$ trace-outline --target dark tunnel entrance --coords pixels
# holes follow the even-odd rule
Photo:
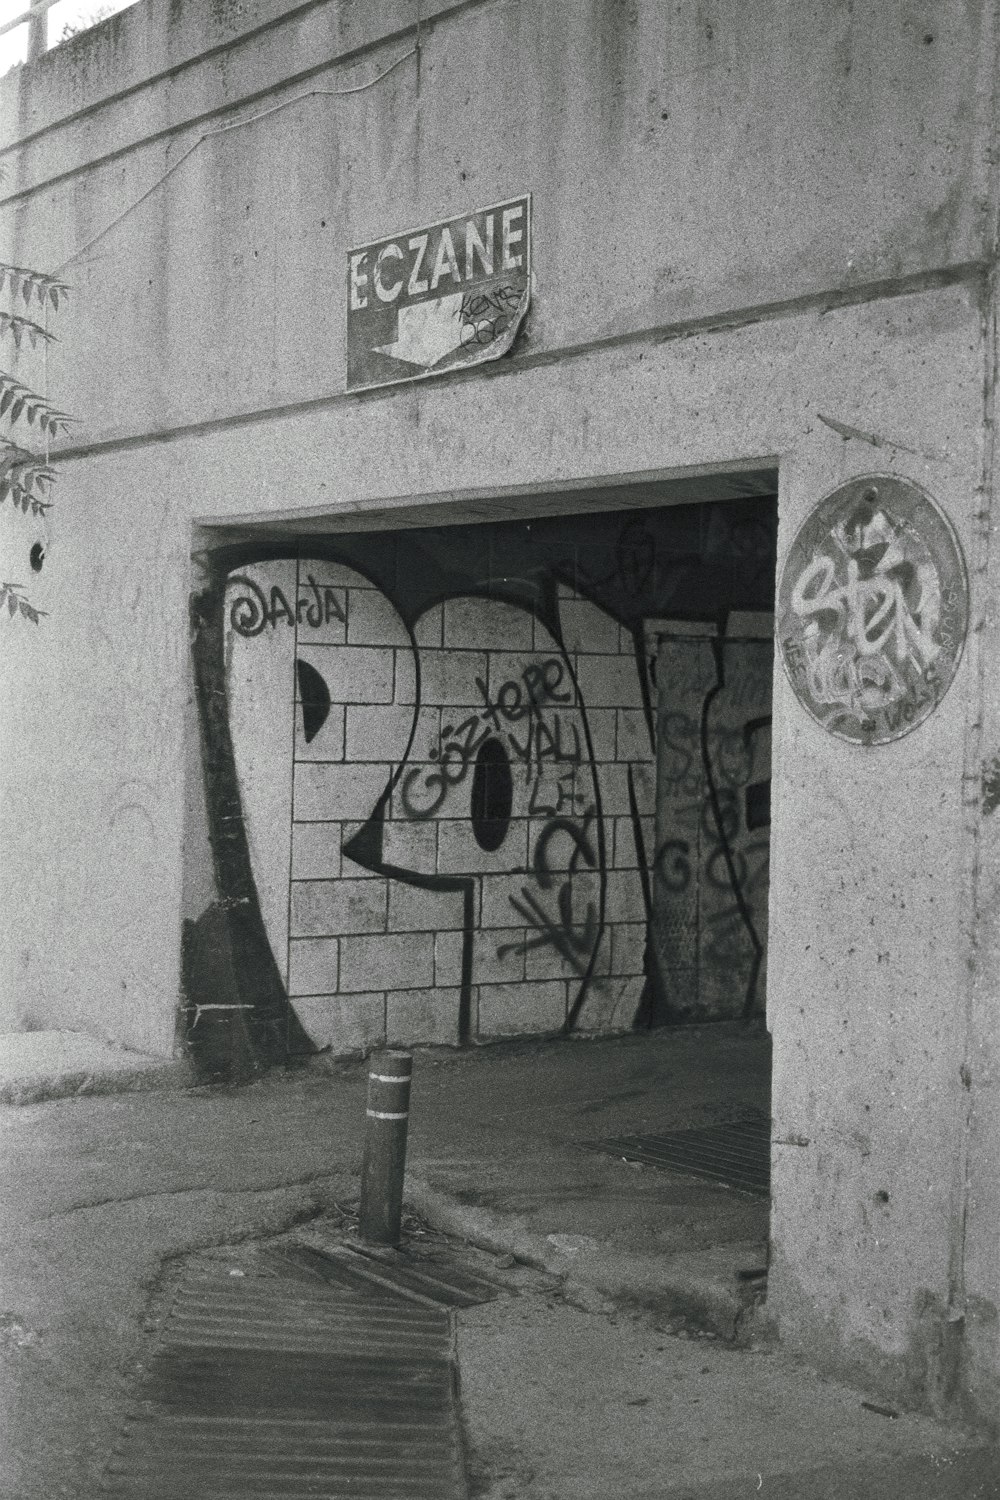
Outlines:
[[[753,477],[737,499],[731,478],[722,500],[581,510],[535,517],[377,531],[265,536],[213,551],[212,582],[197,602],[196,668],[202,711],[208,813],[220,848],[220,907],[206,919],[229,924],[225,969],[231,1004],[218,1003],[219,962],[201,976],[198,954],[221,947],[186,932],[188,1042],[211,1076],[224,1075],[229,1054],[264,1066],[316,1048],[342,1054],[379,1046],[601,1034],[721,1021],[754,1023],[763,1016],[766,975],[771,682],[777,500]]]

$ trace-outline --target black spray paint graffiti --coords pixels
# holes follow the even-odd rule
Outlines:
[[[590,587],[599,589],[618,588],[630,596],[639,597],[647,590],[653,579],[656,562],[656,540],[643,520],[633,520],[623,525],[610,553],[612,563],[597,570],[588,559],[583,559],[579,565],[581,575]]]
[[[751,910],[767,900],[770,840],[762,838],[734,846],[740,830],[739,807],[736,791],[731,787],[719,790],[720,823],[716,822],[710,799],[678,805],[672,810],[678,822],[693,824],[692,838],[664,840],[656,851],[655,870],[667,892],[678,895],[688,890],[694,880],[703,880],[711,893],[717,893],[721,902],[704,915],[709,937],[701,945],[702,962],[722,968],[744,961],[746,923],[735,893],[725,850],[728,842],[738,891]],[[701,843],[701,863],[695,870],[696,844]]]
[[[499,733],[525,767],[526,779],[532,784],[531,812],[558,811],[564,799],[572,803],[575,793],[559,791],[557,807],[546,809],[535,801],[542,762],[549,760],[580,765],[582,757],[578,729],[573,723],[574,747],[572,753],[565,753],[562,741],[562,723],[557,713],[552,721],[546,722],[543,705],[549,700],[556,704],[572,702],[572,693],[558,691],[566,673],[563,661],[551,657],[540,663],[528,663],[520,679],[503,682],[493,703],[484,680],[477,675],[474,683],[485,704],[483,711],[466,719],[456,727],[449,724],[443,727],[440,744],[429,753],[436,765],[430,768],[416,767],[409,771],[401,783],[402,802],[409,817],[420,819],[431,817],[440,807],[449,791],[463,782],[476,754],[493,731]],[[523,740],[519,741],[511,726],[525,720]]]
[[[746,961],[748,939],[751,947],[751,966],[743,1010],[748,1015],[756,1003],[757,976],[764,953],[754,914],[767,909],[770,843],[766,835],[747,839],[746,834],[769,824],[769,782],[752,782],[755,737],[770,725],[770,716],[760,716],[739,727],[707,729],[707,714],[722,684],[718,682],[705,696],[701,724],[684,712],[670,710],[660,716],[660,793],[670,804],[670,823],[678,830],[690,829],[690,834],[663,839],[655,851],[654,873],[667,899],[683,896],[697,881],[702,891],[698,961],[716,972],[739,972]]]
[[[591,969],[601,929],[602,869],[591,826],[598,817],[597,781],[587,748],[585,724],[567,661],[555,655],[526,662],[518,676],[505,679],[493,694],[479,674],[474,684],[484,707],[458,724],[445,723],[438,744],[430,748],[430,764],[411,767],[400,780],[400,801],[407,816],[421,822],[439,814],[474,768],[470,811],[473,835],[481,848],[491,852],[500,849],[510,820],[517,785],[522,786],[522,814],[543,824],[536,836],[531,864],[507,899],[515,916],[528,930],[527,937],[497,945],[497,958],[550,947],[584,982]],[[564,878],[556,884],[549,846],[565,840]],[[581,894],[585,876],[593,877]]]
[[[267,627],[275,629],[280,621],[291,627],[306,625],[316,629],[334,619],[347,623],[343,607],[335,589],[328,586],[321,588],[310,573],[306,579],[313,595],[300,597],[293,612],[280,586],[272,585],[267,596],[254,580],[244,575],[236,575],[228,582],[247,591],[233,601],[229,617],[232,628],[243,637],[255,637]]]
[[[488,346],[508,332],[518,315],[525,294],[507,282],[486,291],[466,294],[462,300],[459,312],[461,327],[461,347],[466,348]]]
[[[331,696],[325,680],[312,664],[300,658],[296,658],[296,671],[302,710],[303,735],[306,744],[311,743],[325,724],[331,710]]]
[[[567,868],[567,878],[561,882],[555,894],[557,913],[555,917],[527,884],[521,888],[521,899],[510,897],[510,904],[533,931],[532,935],[514,943],[500,945],[496,952],[501,959],[507,952],[519,953],[550,946],[582,977],[588,972],[601,933],[597,909],[593,900],[588,900],[581,925],[573,900],[573,877],[582,869],[596,871],[598,863],[597,853],[588,836],[588,830],[597,810],[591,806],[581,824],[567,817],[556,816],[546,823],[536,843],[532,869],[538,890],[547,894],[553,887],[555,876],[548,862],[548,844],[560,836],[565,836],[574,847]]]

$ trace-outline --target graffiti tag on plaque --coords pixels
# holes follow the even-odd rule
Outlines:
[[[959,542],[948,520],[924,491],[914,483],[896,477],[876,475],[858,478],[840,487],[821,501],[797,533],[783,567],[778,590],[777,638],[784,669],[800,702],[817,722],[833,734],[859,744],[879,744],[901,737],[926,719],[941,702],[957,670],[968,626],[968,581]]]

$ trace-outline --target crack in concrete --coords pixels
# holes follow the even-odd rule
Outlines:
[[[155,1191],[98,1198],[64,1208],[31,1221],[37,1224],[67,1217],[72,1214],[147,1200],[182,1196],[211,1195],[227,1198],[254,1196],[308,1186],[320,1182],[333,1180],[345,1175],[342,1171],[318,1171],[294,1179],[236,1188],[221,1188],[211,1184],[164,1189]]]
[[[895,449],[935,462],[946,462],[947,455],[940,451],[918,448],[873,432],[867,431],[828,416],[821,412],[817,412],[818,419],[833,431],[846,440],[854,440],[866,443],[874,447]]]

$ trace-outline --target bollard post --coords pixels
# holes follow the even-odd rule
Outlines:
[[[361,1237],[370,1243],[396,1247],[400,1239],[402,1203],[412,1066],[412,1053],[399,1050],[390,1050],[373,1054],[370,1063],[365,1140],[362,1174],[359,1229]]]

